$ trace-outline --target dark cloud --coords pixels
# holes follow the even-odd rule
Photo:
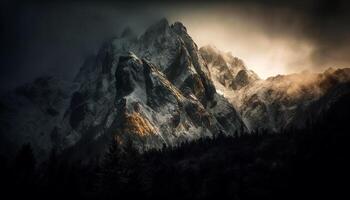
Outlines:
[[[87,55],[95,54],[102,42],[121,32],[124,27],[129,25],[141,32],[147,26],[163,16],[167,16],[167,10],[173,10],[178,5],[196,7],[207,5],[223,4],[232,6],[251,7],[250,12],[259,17],[257,25],[272,37],[291,36],[313,43],[315,49],[312,54],[313,68],[324,68],[330,66],[337,66],[341,67],[350,66],[350,22],[349,3],[344,0],[308,0],[304,1],[270,0],[261,1],[255,0],[244,1],[240,0],[232,1],[187,1],[176,3],[169,1],[146,3],[134,0],[127,3],[112,1],[53,1],[53,3],[43,3],[39,1],[26,2],[22,1],[1,1],[1,58],[0,81],[1,89],[11,87],[31,80],[37,76],[44,74],[54,74],[68,79],[73,77]],[[256,16],[250,20],[256,20]]]
[[[1,33],[1,89],[5,89],[11,87],[30,81],[36,77],[42,75],[55,75],[62,78],[71,79],[75,74],[87,56],[96,53],[103,42],[119,34],[127,26],[131,26],[134,30],[139,32],[161,17],[158,14],[139,6],[102,3],[83,3],[76,2],[64,3],[58,2],[46,4],[40,4],[36,2],[31,3],[9,4],[5,7],[2,7],[2,29],[5,31]]]
[[[324,65],[340,65],[349,67],[350,61],[350,5],[345,1],[337,0],[335,1],[323,1],[313,7],[309,26],[306,27],[305,32],[306,37],[313,41],[317,46],[316,50],[314,54],[314,60],[315,64],[320,65],[324,68]]]

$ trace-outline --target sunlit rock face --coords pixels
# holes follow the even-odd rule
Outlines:
[[[164,19],[148,28],[138,39],[130,30],[125,31],[122,35],[113,39],[102,47],[98,56],[92,65],[85,64],[80,71],[76,79],[81,85],[78,92],[86,96],[85,103],[90,105],[85,108],[90,109],[75,130],[71,125],[65,122],[65,130],[70,130],[65,146],[73,146],[83,140],[105,140],[113,135],[118,135],[121,140],[132,138],[136,146],[141,150],[146,150],[152,148],[160,148],[164,145],[175,145],[185,141],[221,133],[233,135],[237,132],[242,132],[247,130],[235,109],[228,101],[217,94],[205,61],[203,60],[197,47],[188,34],[185,27],[179,22],[169,25],[167,20]],[[75,110],[69,110],[64,121],[68,122]],[[95,130],[87,136],[82,135],[88,130]],[[70,137],[70,135],[77,135],[80,137]]]
[[[213,79],[216,88],[222,92],[227,95],[231,94],[233,90],[238,90],[254,82],[260,78],[252,71],[247,69],[247,68],[242,60],[234,56],[230,53],[224,53],[212,46],[205,46],[200,48],[200,52],[203,58],[207,64]]]
[[[251,130],[266,129],[276,131],[293,126],[298,127],[304,126],[307,121],[316,120],[329,106],[339,98],[350,92],[345,85],[350,81],[350,69],[329,69],[320,74],[316,73],[304,72],[296,74],[284,75],[280,75],[263,80],[258,78],[255,73],[247,69],[243,62],[229,54],[221,52],[213,47],[207,46],[200,49],[201,54],[207,62],[212,75],[215,86],[232,104],[237,109],[246,125]]]
[[[239,105],[242,118],[251,119],[253,120],[247,125],[255,129],[262,127],[273,130],[276,130],[293,126],[300,127],[304,126],[307,121],[316,120],[321,116],[314,112],[314,114],[307,112],[312,104],[331,92],[341,85],[350,82],[350,69],[346,68],[347,69],[341,69],[331,72],[327,71],[318,74],[314,73],[303,73],[280,76],[273,77],[255,84],[240,91],[238,97],[240,98],[237,102],[243,102]],[[255,115],[255,104],[259,104],[266,108],[265,115]],[[339,95],[339,97],[350,92],[349,90],[343,90]],[[261,125],[256,125],[255,121],[264,122],[265,126]],[[266,121],[260,120],[258,116],[266,116]],[[339,98],[335,98],[327,102],[331,104]],[[254,94],[256,94],[257,98],[253,99]],[[321,111],[323,109],[317,108]]]
[[[218,134],[225,134],[232,135],[246,131],[247,129],[234,107],[222,96],[216,92],[207,63],[183,25],[179,22],[169,25],[168,21],[163,19],[146,30],[139,38],[130,29],[126,29],[122,34],[105,43],[99,51],[98,55],[88,57],[73,82],[74,87],[65,87],[64,103],[57,108],[60,115],[53,117],[49,117],[37,110],[31,112],[36,113],[39,117],[47,120],[49,125],[43,134],[48,142],[37,141],[36,150],[45,152],[54,147],[75,158],[98,157],[105,149],[113,137],[122,140],[132,139],[136,147],[141,151],[147,150],[151,148],[160,148],[164,145],[175,145],[185,141]],[[23,128],[27,126],[27,122],[16,117],[17,126]],[[41,121],[33,125],[33,129],[28,136],[41,129]],[[30,136],[32,140],[14,141],[18,146],[24,141],[36,140],[36,136]],[[1,116],[3,120],[12,112],[8,112]],[[46,96],[38,97],[46,102]],[[37,105],[27,105],[31,109]],[[50,89],[56,91],[56,87]],[[27,101],[27,97],[22,97]],[[13,130],[9,129],[9,133]]]
[[[316,119],[341,97],[349,93],[350,69],[330,69],[320,74],[304,72],[299,74],[280,75],[263,80],[245,66],[244,62],[228,53],[224,53],[209,45],[199,49],[187,32],[186,27],[179,22],[169,25],[168,21],[164,19],[150,27],[138,38],[131,29],[126,29],[123,33],[102,45],[97,55],[88,57],[72,82],[67,82],[51,77],[43,77],[36,80],[4,95],[0,99],[0,150],[13,152],[21,145],[28,142],[32,144],[39,158],[44,158],[54,148],[75,159],[95,159],[101,156],[114,137],[122,143],[130,138],[141,152],[153,148],[160,148],[164,145],[176,145],[182,142],[219,134],[236,135],[249,130],[266,129],[274,131],[291,126],[302,126],[311,118]]]

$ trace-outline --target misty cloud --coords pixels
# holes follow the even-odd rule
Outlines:
[[[16,3],[1,7],[1,14],[3,30],[1,37],[2,46],[1,51],[1,89],[12,87],[31,80],[36,77],[45,74],[51,74],[68,79],[73,77],[87,56],[96,53],[103,42],[120,33],[128,25],[140,34],[151,24],[163,17],[167,17],[172,22],[180,20],[184,23],[195,40],[200,46],[208,43],[212,43],[223,50],[232,51],[233,55],[240,57],[247,63],[249,67],[266,77],[273,74],[296,72],[306,69],[319,71],[329,67],[348,67],[350,62],[350,48],[349,5],[343,0],[332,1],[328,0],[317,1],[313,0],[300,1],[296,2],[271,0],[261,1],[254,0],[246,1],[229,1],[200,3],[196,1],[177,3],[170,2],[166,3],[154,2],[146,4],[141,2],[117,3],[110,1],[84,3],[77,1],[57,1],[51,4],[27,3]]]
[[[348,15],[349,5],[343,1],[314,1],[310,0],[302,3],[289,3],[285,1],[268,1],[268,3],[262,4],[257,1],[215,4],[210,2],[208,5],[198,6],[194,5],[191,7],[186,6],[178,8],[173,14],[172,18],[182,21],[187,25],[190,32],[199,45],[203,45],[208,42],[225,51],[232,51],[232,54],[243,59],[249,67],[265,78],[272,75],[279,74],[298,72],[308,69],[314,71],[322,71],[329,67],[350,67],[350,38],[349,13]]]

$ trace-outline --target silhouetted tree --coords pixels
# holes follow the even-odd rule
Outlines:
[[[287,128],[275,133],[262,129],[249,134],[243,134],[237,138],[220,134],[212,138],[203,138],[192,141],[187,141],[176,146],[163,146],[161,150],[154,149],[141,153],[136,148],[131,140],[126,140],[121,146],[119,141],[113,140],[96,172],[93,167],[84,165],[80,162],[69,162],[52,151],[44,174],[37,169],[33,153],[30,145],[24,145],[17,155],[13,164],[0,168],[5,174],[9,174],[9,178],[1,181],[5,183],[10,180],[14,186],[11,195],[19,191],[26,195],[30,194],[29,187],[31,191],[38,191],[36,182],[41,180],[41,185],[52,185],[55,190],[49,190],[47,197],[73,197],[91,197],[113,199],[141,197],[145,199],[205,199],[210,198],[243,199],[288,199],[328,197],[335,198],[347,193],[347,185],[341,183],[347,180],[345,175],[349,168],[348,161],[348,144],[349,138],[348,129],[350,108],[348,104],[350,96],[338,104],[332,105],[335,109],[331,114],[324,113],[323,121],[315,121],[302,128]],[[98,192],[94,193],[89,192],[91,183],[97,183]],[[38,171],[43,178],[37,179]]]
[[[35,194],[36,192],[37,181],[36,166],[36,161],[35,157],[33,153],[33,150],[30,144],[24,144],[19,151],[14,161],[12,169],[13,180],[14,182],[13,188],[21,188],[21,193],[15,193],[15,195],[26,196],[26,195],[30,196]]]
[[[134,147],[132,139],[128,139],[123,149],[121,163],[122,170],[121,171],[120,177],[122,189],[124,195],[130,197],[134,197],[139,195],[141,191],[141,183],[140,170],[141,170],[140,166],[141,164],[140,155],[137,149]]]
[[[104,157],[99,174],[98,192],[107,198],[111,198],[118,197],[118,195],[122,192],[121,189],[121,185],[122,181],[121,178],[122,168],[121,164],[122,154],[121,149],[119,145],[119,141],[115,140],[113,140],[110,145],[108,150]]]

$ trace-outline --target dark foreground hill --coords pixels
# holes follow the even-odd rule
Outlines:
[[[268,131],[262,131],[235,137],[220,135],[214,138],[202,138],[198,140],[183,143],[177,147],[164,147],[160,150],[152,150],[142,154],[133,148],[131,140],[122,147],[116,143],[112,143],[101,163],[92,162],[88,164],[76,162],[72,163],[52,152],[50,158],[43,164],[37,165],[29,144],[24,146],[14,159],[7,160],[3,158],[1,162],[1,184],[2,194],[8,193],[13,196],[56,198],[80,198],[119,199],[139,197],[145,199],[199,199],[224,197],[232,199],[307,199],[328,198],[337,199],[347,194],[346,175],[349,169],[348,145],[349,141],[348,127],[350,116],[350,94],[341,98],[329,108],[328,112],[320,114],[319,120],[315,122],[309,121],[307,127],[302,129],[289,129],[273,134]]]

